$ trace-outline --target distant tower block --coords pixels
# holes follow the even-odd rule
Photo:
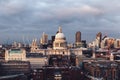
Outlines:
[[[79,42],[81,42],[81,32],[79,31],[77,32],[76,33],[76,43]]]
[[[48,43],[48,35],[43,32],[40,42],[40,44],[42,44],[43,45]]]
[[[76,31],[75,39],[76,37],[75,45],[76,43],[76,47],[80,47],[81,45],[81,32],[79,31],[77,33]]]
[[[102,33],[100,32],[96,34],[96,38],[98,47],[101,47],[102,35]]]

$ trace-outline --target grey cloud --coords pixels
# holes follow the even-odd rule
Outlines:
[[[97,33],[97,31],[110,32],[119,32],[120,18],[120,7],[119,5],[120,1],[118,0],[75,0],[0,0],[0,29],[1,29],[0,33],[4,33],[8,34],[14,32],[18,33],[19,35],[24,33],[25,34],[29,34],[33,35],[34,34],[41,35],[42,32],[45,32],[51,34],[49,35],[55,34],[59,25],[62,25],[65,33],[67,30],[66,36],[70,35],[68,34],[73,34],[74,37],[74,33],[79,30],[83,32],[83,33],[87,32]],[[114,26],[114,30],[113,28]]]

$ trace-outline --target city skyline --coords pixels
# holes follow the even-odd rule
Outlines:
[[[25,40],[29,39],[31,40],[34,38],[40,39],[42,35],[43,31],[44,32],[49,35],[49,40],[50,38],[50,36],[55,35],[56,31],[60,24],[61,25],[63,29],[63,33],[64,33],[68,42],[75,42],[75,33],[78,31],[80,31],[82,36],[82,40],[87,40],[87,42],[91,41],[95,39],[95,35],[99,32],[102,32],[104,36],[106,34],[111,37],[120,38],[119,35],[120,35],[119,31],[120,19],[120,7],[119,5],[120,1],[118,0],[94,0],[90,1],[86,0],[58,0],[60,1],[52,0],[26,0],[1,0],[0,3],[0,43],[8,42],[6,41],[8,40],[12,40],[10,41],[17,40],[23,40],[23,36]]]

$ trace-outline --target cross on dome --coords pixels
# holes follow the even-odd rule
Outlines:
[[[58,33],[62,33],[62,28],[60,26],[58,31],[60,32]]]

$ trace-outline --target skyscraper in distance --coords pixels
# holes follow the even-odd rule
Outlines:
[[[82,32],[78,31],[76,33],[76,43],[79,42],[81,42],[81,33]]]
[[[48,43],[48,35],[43,32],[42,37],[40,41],[41,45],[42,43],[43,45]]]
[[[75,35],[75,43],[77,47],[80,46],[81,42],[81,32],[79,31],[77,31]]]
[[[101,32],[100,32],[96,34],[97,45],[100,49],[101,46],[102,34]]]

